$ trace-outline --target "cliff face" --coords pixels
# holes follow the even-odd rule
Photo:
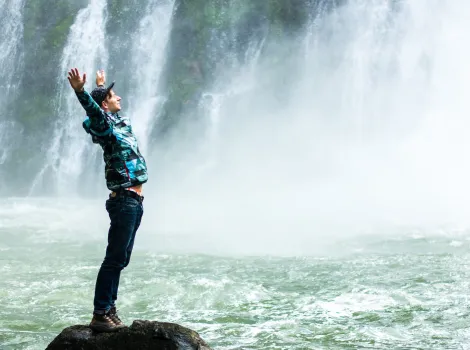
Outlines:
[[[46,350],[136,350],[134,349],[144,350],[211,350],[209,346],[204,342],[196,332],[176,324],[151,321],[136,320],[130,327],[122,329],[114,333],[94,333],[89,327],[80,325],[72,326],[65,329],[50,343]]]

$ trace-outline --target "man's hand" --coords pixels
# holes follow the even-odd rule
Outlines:
[[[102,70],[97,71],[96,76],[96,85],[99,86],[105,85],[106,81],[105,74],[104,70],[100,69]]]
[[[68,79],[71,86],[76,92],[81,92],[84,90],[84,86],[86,82],[86,73],[83,74],[83,77],[81,77],[77,68],[71,69],[68,74],[69,74]]]

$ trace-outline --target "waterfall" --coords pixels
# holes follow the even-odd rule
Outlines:
[[[55,97],[55,108],[57,119],[51,144],[46,154],[47,158],[44,167],[39,173],[33,184],[31,192],[34,193],[35,188],[41,181],[45,181],[42,176],[48,176],[54,180],[55,192],[60,195],[73,192],[80,185],[79,178],[84,172],[93,173],[97,170],[90,165],[85,169],[88,159],[96,157],[98,149],[90,145],[90,141],[80,125],[85,118],[85,114],[67,80],[67,72],[72,68],[78,68],[80,73],[87,72],[87,83],[84,88],[90,92],[95,86],[95,74],[98,69],[106,69],[108,60],[107,45],[105,33],[107,0],[90,0],[88,6],[79,12],[70,30],[67,42],[62,54],[61,64],[57,81],[59,88],[58,96]]]
[[[134,128],[139,140],[139,145],[144,154],[148,154],[149,142],[149,137],[164,100],[163,95],[159,94],[159,80],[161,73],[165,56],[165,49],[167,44],[174,4],[174,0],[149,0],[145,12],[146,14],[140,21],[138,30],[134,34],[132,52],[132,66],[130,67],[132,74],[131,90],[126,98],[129,102],[131,116]]]
[[[9,111],[8,105],[16,96],[22,73],[22,53],[21,44],[23,36],[23,12],[24,0],[2,0],[0,3],[0,13],[3,17],[2,24],[2,34],[0,38],[0,120],[0,165],[4,164],[15,146],[18,145],[18,135],[21,134],[21,129]]]
[[[469,24],[464,20],[470,15],[470,2],[350,0],[333,8],[318,0],[304,32],[267,43],[250,74],[239,77],[240,67],[233,68],[233,80],[225,80],[225,87],[215,86],[212,92],[218,97],[213,105],[218,133],[211,148],[217,151],[217,158],[194,180],[187,168],[182,177],[188,180],[183,187],[181,180],[167,182],[159,206],[165,208],[156,220],[169,231],[227,232],[227,227],[236,232],[304,232],[308,234],[315,230],[334,229],[345,231],[398,222],[413,225],[465,220],[470,202],[470,166],[466,160],[470,146],[468,139],[468,85],[470,52],[465,37]],[[302,43],[287,54],[282,49],[293,42]]]
[[[106,0],[92,0],[86,8],[80,11],[71,29],[67,43],[62,55],[61,68],[57,83],[61,89],[56,99],[58,120],[47,156],[46,165],[35,180],[31,193],[40,185],[46,175],[52,173],[57,194],[73,193],[80,185],[82,194],[87,187],[91,192],[105,190],[102,157],[102,150],[96,145],[92,144],[89,138],[82,129],[81,124],[85,115],[66,79],[67,71],[74,66],[81,72],[87,72],[87,83],[85,88],[89,91],[94,88],[95,73],[98,68],[107,69],[109,58],[108,52],[119,46],[118,42],[108,43],[106,39],[107,5]],[[164,58],[164,51],[169,31],[173,1],[165,1],[149,0],[146,6],[146,15],[140,21],[140,25],[136,30],[132,29],[133,46],[129,48],[131,52],[131,63],[127,66],[131,80],[131,90],[128,96],[123,88],[124,82],[117,81],[116,89],[123,98],[124,106],[128,101],[129,107],[120,113],[130,112],[142,149],[147,149],[147,139],[157,114],[157,109],[163,98],[158,95],[158,81]],[[108,73],[108,83],[111,81]],[[119,60],[120,56],[113,59]]]
[[[146,190],[166,203],[166,221],[173,224],[182,216],[187,217],[185,225],[196,227],[218,212],[221,225],[266,224],[269,210],[287,225],[294,220],[308,229],[311,222],[334,221],[343,214],[344,222],[373,218],[379,221],[443,219],[453,215],[462,216],[470,196],[470,168],[466,161],[469,145],[467,134],[468,84],[470,51],[465,43],[470,4],[463,0],[445,2],[436,0],[392,1],[370,0],[310,0],[255,2],[216,0],[207,1],[151,0],[124,5],[102,0],[90,0],[72,20],[65,46],[61,46],[61,62],[56,79],[57,95],[52,97],[56,122],[45,128],[41,122],[47,118],[17,117],[33,131],[37,126],[48,141],[43,150],[45,160],[37,167],[32,161],[28,169],[37,174],[31,193],[69,193],[87,186],[90,191],[105,189],[100,147],[91,143],[81,126],[84,113],[66,79],[66,71],[74,66],[88,73],[87,90],[93,88],[95,71],[99,68],[114,70],[107,80],[117,77],[116,90],[123,98],[123,113],[129,114],[152,174]],[[22,1],[0,1],[3,16],[2,25],[11,35],[0,37],[2,77],[0,102],[5,105],[23,88],[14,84],[21,69]],[[20,122],[0,111],[1,162],[6,163],[15,139],[21,139]],[[158,144],[159,121],[168,121],[161,134],[164,145]],[[56,37],[44,29],[41,35],[46,40]],[[60,27],[58,22],[50,22],[47,29]]]
[[[0,72],[0,100],[3,106],[10,94],[14,92],[18,86],[19,77],[14,75],[21,70],[21,53],[20,46],[23,36],[23,16],[22,11],[24,4],[24,0],[14,0],[10,1],[4,0],[0,2],[0,12],[5,19],[2,23],[2,30],[3,34],[0,38],[0,66],[3,68]]]

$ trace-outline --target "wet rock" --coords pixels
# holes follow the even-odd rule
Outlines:
[[[135,320],[130,327],[119,330],[113,333],[95,333],[87,326],[77,325],[66,328],[50,343],[46,350],[156,350],[212,350],[200,337],[198,333],[189,329],[176,324],[151,321]]]

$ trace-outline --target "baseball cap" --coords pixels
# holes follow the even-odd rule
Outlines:
[[[101,103],[105,100],[108,95],[110,91],[114,86],[115,82],[113,81],[107,88],[103,86],[96,87],[90,94],[96,103],[101,107]]]

